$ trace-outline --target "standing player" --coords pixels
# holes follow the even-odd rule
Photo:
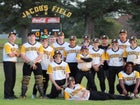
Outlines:
[[[130,39],[129,38],[131,44],[129,48],[128,46],[126,49],[126,52],[127,62],[133,62],[135,66],[135,70],[139,71],[140,73],[140,46],[137,45],[137,38],[135,36],[131,36]]]
[[[41,60],[42,71],[43,77],[43,83],[44,97],[46,95],[46,91],[48,87],[49,77],[49,75],[45,72],[47,72],[48,66],[51,62],[53,59],[54,51],[52,47],[48,45],[48,35],[45,35],[45,34],[41,36],[41,40],[43,47],[43,51],[44,49],[43,53],[44,51],[43,56]],[[37,93],[37,90],[36,85],[34,85],[32,98],[35,98]]]
[[[107,48],[108,50],[110,48],[109,39],[107,35],[103,35],[101,38],[101,45],[100,43],[99,48],[103,49],[106,55]],[[109,76],[108,65],[106,60],[104,60],[103,69],[105,76],[107,79],[108,81]]]
[[[24,61],[23,70],[22,88],[21,89],[21,98],[26,98],[26,93],[28,88],[29,82],[31,75],[32,71],[33,72],[35,76],[34,75],[35,79],[35,83],[38,89],[40,94],[40,98],[43,98],[44,97],[43,88],[43,82],[42,73],[41,62],[40,64],[43,54],[43,46],[38,42],[36,42],[35,38],[36,40],[36,38],[35,34],[31,32],[32,33],[28,33],[28,42],[26,42],[26,43],[22,45],[21,50],[21,56]]]
[[[57,38],[56,37],[55,35],[50,35],[49,38],[49,45],[51,46],[55,43]]]
[[[116,75],[121,71],[124,64],[124,57],[126,56],[124,51],[123,49],[119,47],[117,39],[112,39],[112,48],[107,50],[106,54],[106,58],[109,66],[109,92],[110,94],[114,94],[115,90],[113,89],[115,89],[114,84],[115,86]]]
[[[70,76],[73,76],[75,79],[75,75],[76,75],[78,70],[77,66],[76,57],[79,52],[80,52],[80,48],[77,44],[76,46],[76,36],[70,36],[69,40],[70,42],[70,44],[69,45],[65,47],[66,57],[66,61],[68,64],[70,68],[71,74],[70,72]]]
[[[75,77],[76,83],[77,83],[81,84],[82,78],[85,76],[88,82],[88,86],[90,86],[88,88],[93,90],[97,90],[94,80],[93,75],[91,70],[92,64],[92,57],[89,53],[88,47],[86,46],[82,46],[80,52],[77,56],[76,60],[78,63],[78,69],[79,69]]]
[[[57,50],[61,51],[63,61],[64,59],[65,61],[65,54],[64,56],[65,52],[64,51],[65,47],[69,45],[69,43],[64,41],[64,33],[63,32],[59,32],[57,36],[57,40],[56,41],[52,46],[54,49],[54,51]]]
[[[63,87],[65,87],[66,84],[67,86],[67,79],[69,76],[70,70],[68,64],[66,62],[62,61],[62,57],[61,59],[62,55],[61,52],[58,50],[57,49],[54,53],[54,61],[50,63],[48,67],[47,74],[49,74],[49,78],[52,83],[52,86],[50,94],[47,95],[48,98],[54,98],[58,97],[59,93],[62,91]]]
[[[83,38],[82,42],[82,46],[87,46],[89,49],[92,48],[92,45],[90,45],[90,37],[88,35],[84,35]]]
[[[95,79],[95,73],[97,73],[98,78],[100,82],[100,88],[102,92],[105,92],[105,77],[103,69],[103,64],[105,59],[105,55],[104,50],[99,48],[98,45],[99,47],[99,39],[98,38],[94,38],[93,40],[92,49],[89,50],[89,52],[92,56],[92,62],[93,76]]]
[[[127,38],[127,31],[125,29],[121,29],[119,33],[119,36],[118,43],[120,47],[120,48],[124,48],[125,49],[129,46],[130,46],[129,40]]]
[[[4,99],[13,99],[17,98],[14,93],[14,89],[13,91],[15,85],[16,79],[16,66],[17,58],[19,55],[18,45],[16,44],[15,43],[16,37],[16,33],[12,32],[10,34],[9,32],[8,39],[8,43],[7,41],[4,45],[3,52],[3,65],[5,78],[4,87]]]

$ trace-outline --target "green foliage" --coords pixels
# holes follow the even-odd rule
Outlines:
[[[96,31],[95,36],[100,38],[100,36],[102,36],[104,34],[108,35],[110,39],[111,38],[117,38],[119,30],[122,28],[121,24],[118,23],[115,19],[111,18],[102,18],[100,19],[96,19],[95,26],[95,33]]]

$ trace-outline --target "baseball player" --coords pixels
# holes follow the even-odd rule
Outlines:
[[[124,48],[125,50],[129,45],[130,47],[129,39],[127,39],[127,31],[125,29],[121,29],[119,33],[119,36],[118,43],[120,47],[120,48]]]
[[[80,51],[80,46],[76,45],[76,36],[70,36],[69,41],[70,44],[69,45],[65,47],[65,51],[66,55],[65,53],[66,57],[66,61],[68,64],[70,68],[71,74],[70,72],[70,76],[76,77],[74,76],[76,75],[78,70],[77,66],[76,57],[77,55]]]
[[[43,56],[41,60],[42,71],[43,77],[43,84],[44,96],[46,95],[47,87],[48,89],[49,76],[46,72],[47,72],[48,66],[51,62],[52,60],[53,62],[53,59],[54,51],[52,47],[48,45],[48,39],[49,41],[48,37],[50,36],[44,34],[42,35],[41,36],[41,40],[43,47],[43,51],[44,49],[43,53],[44,51]],[[36,84],[35,84],[33,89],[33,93],[32,98],[35,98],[37,93],[37,91]]]
[[[137,38],[135,36],[131,36],[129,40],[130,40],[131,45],[130,46],[126,48],[126,54],[127,60],[125,61],[129,62],[133,62],[135,66],[135,70],[139,71],[140,73],[140,46],[137,45]]]
[[[126,53],[125,53],[124,49],[120,48],[118,44],[118,40],[116,39],[112,39],[112,48],[108,49],[106,53],[106,57],[109,67],[109,92],[110,94],[114,94],[115,90],[114,91],[115,87],[114,86],[116,78],[116,75],[121,71],[124,64],[124,57],[126,57]]]
[[[138,95],[140,91],[140,73],[133,68],[134,66],[133,62],[127,62],[125,66],[123,71],[119,72],[118,76],[119,80],[119,84],[117,85],[117,89],[119,93],[125,95],[125,96],[129,95],[132,97],[140,98],[140,96]],[[130,94],[129,93],[130,91]]]
[[[86,100],[113,100],[117,99],[122,100],[131,100],[132,98],[128,96],[114,95],[106,93],[93,90],[89,90],[85,89],[82,85],[78,84],[75,84],[75,81],[73,77],[69,77],[68,80],[68,85],[65,89],[64,94],[65,94],[64,96],[65,100],[79,100],[79,101],[83,100],[81,101]]]
[[[66,62],[62,61],[62,55],[60,51],[58,50],[57,49],[54,53],[54,61],[50,63],[48,67],[47,74],[49,74],[49,78],[52,83],[52,86],[50,94],[47,95],[48,98],[54,98],[58,97],[59,93],[60,93],[67,83],[67,79],[69,76],[70,70],[68,64]]]
[[[104,50],[105,55],[107,50],[108,49],[112,46],[109,44],[109,39],[107,35],[102,35],[101,38],[101,43],[98,47]],[[105,76],[106,79],[107,77],[107,81],[109,77],[108,64],[106,60],[104,60],[103,69]]]
[[[95,84],[93,75],[91,70],[92,64],[92,57],[89,53],[89,50],[87,46],[82,46],[80,52],[77,56],[76,60],[78,64],[78,69],[79,69],[75,77],[76,83],[79,83],[80,84],[82,80],[83,77],[85,76],[87,78],[88,84],[88,89],[97,90],[97,88]]]
[[[17,58],[20,54],[19,53],[18,45],[16,44],[15,43],[16,37],[16,33],[12,32],[10,34],[9,32],[8,38],[8,42],[5,43],[3,49],[3,62],[4,74],[5,78],[4,85],[4,99],[15,99],[17,98],[14,93],[14,89],[13,91],[15,85],[16,79],[16,66]]]
[[[94,38],[93,41],[92,45],[92,49],[89,50],[89,52],[92,56],[92,67],[93,71],[92,69],[93,75],[94,78],[96,73],[97,73],[98,78],[100,82],[100,87],[102,92],[105,92],[105,77],[103,69],[103,65],[105,58],[105,54],[104,50],[99,48],[98,45],[99,47],[99,39],[98,38]]]
[[[68,42],[64,42],[64,33],[63,32],[59,32],[57,35],[57,40],[52,46],[54,49],[54,51],[57,50],[61,51],[63,61],[64,59],[65,61],[65,52],[64,51],[65,47],[69,45],[69,43]]]
[[[35,34],[31,32],[32,33],[28,33],[28,42],[24,43],[21,48],[21,56],[24,61],[23,70],[22,88],[21,89],[21,98],[24,98],[22,99],[26,98],[26,93],[28,88],[29,82],[31,75],[32,71],[34,73],[35,79],[35,83],[38,89],[40,94],[40,98],[43,98],[44,97],[43,88],[43,84],[42,71],[41,62],[40,64],[43,54],[43,48],[42,44],[38,42],[35,40],[36,38]]]

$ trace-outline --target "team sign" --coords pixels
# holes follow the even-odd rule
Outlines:
[[[25,18],[31,15],[35,14],[39,12],[44,12],[42,11],[47,12],[48,10],[48,5],[38,5],[40,6],[36,6],[32,8],[30,8],[22,13],[22,17]],[[61,7],[59,7],[55,5],[56,6],[52,6],[51,11],[57,13],[58,13],[67,17],[71,17],[72,14],[73,13],[68,10]]]

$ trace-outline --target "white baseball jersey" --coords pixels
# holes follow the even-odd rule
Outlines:
[[[79,67],[77,68],[83,71],[87,71],[90,70],[91,66],[92,66],[92,62],[81,62],[83,63],[78,63],[77,67]],[[88,54],[85,56],[80,53],[79,53],[76,58],[76,59],[87,58],[91,58],[93,57],[89,54]]]
[[[25,54],[25,56],[29,59],[33,61],[34,60],[38,57],[38,53],[43,53],[43,47],[41,43],[37,42],[35,44],[31,44],[28,42],[26,42],[26,43],[22,45],[21,50],[21,54]]]
[[[78,45],[74,47],[70,47],[70,45],[69,45],[65,47],[65,51],[66,55],[65,53],[66,57],[66,62],[71,63],[75,63],[76,61],[76,57],[77,55],[80,51],[80,46],[78,46]]]
[[[125,84],[129,86],[135,84],[136,84],[136,79],[139,78],[140,78],[140,73],[138,71],[134,71],[130,74],[126,74],[124,71],[120,71],[122,72],[119,72],[118,77],[119,79],[123,79],[124,83]]]
[[[69,45],[69,43],[67,42],[62,43],[64,44],[60,44],[56,41],[52,46],[54,50],[54,51],[59,50],[60,51],[62,55],[62,60],[65,56],[65,52],[64,51],[65,47]]]
[[[14,57],[9,57],[8,54],[12,52],[16,52],[15,51],[19,53],[18,45],[16,44],[14,44],[14,45],[8,42],[7,41],[4,45],[3,52],[3,61],[6,61],[17,62],[17,57],[16,56]]]
[[[92,57],[92,63],[95,64],[100,64],[102,60],[105,60],[105,54],[104,50],[99,48],[100,49],[96,50],[93,48],[89,50],[89,52]]]
[[[70,71],[69,67],[67,63],[63,61],[60,62],[62,63],[57,63],[54,61],[50,63],[48,67],[47,74],[52,74],[55,81],[56,80],[61,80],[66,79],[66,74],[69,73],[70,73]]]
[[[137,47],[133,49],[132,47],[128,47],[126,48],[127,62],[129,62],[129,61],[134,63],[135,64],[140,64],[140,46],[137,46]]]
[[[42,70],[47,70],[48,68],[49,63],[50,65],[50,61],[54,54],[54,51],[52,47],[50,46],[46,46],[48,47],[43,47],[44,49],[43,53],[44,51],[43,56],[42,58],[41,61]]]
[[[130,46],[129,39],[128,39],[124,42],[122,42],[119,38],[118,41],[119,46],[123,47],[121,48],[126,48]]]
[[[64,91],[64,95],[66,100],[76,100],[80,99],[83,94],[84,94],[83,91],[84,90],[86,89],[82,86],[83,85],[78,84],[77,83],[73,89],[72,88],[68,88],[68,86]],[[88,100],[90,96],[90,95],[89,91],[88,94],[86,98],[84,99],[87,100]]]
[[[106,52],[106,60],[108,60],[108,65],[111,66],[117,66],[115,67],[123,66],[124,61],[123,63],[123,57],[126,57],[125,53],[126,54],[124,50],[120,48],[119,47],[117,51],[115,51],[112,49],[108,49]]]

